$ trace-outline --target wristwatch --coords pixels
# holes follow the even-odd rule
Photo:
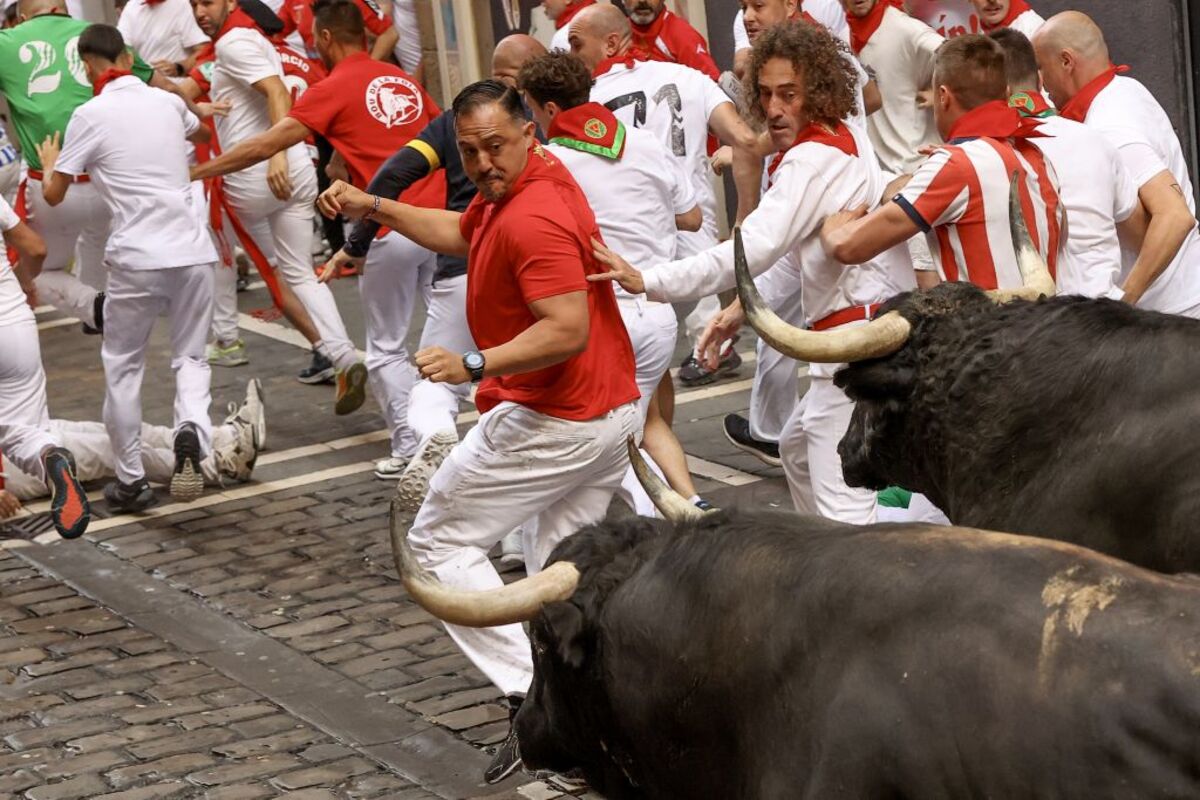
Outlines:
[[[472,383],[477,383],[482,380],[486,361],[482,353],[478,351],[469,351],[463,354],[462,360],[464,367],[470,375]]]

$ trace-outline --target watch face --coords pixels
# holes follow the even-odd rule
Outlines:
[[[482,368],[484,365],[484,359],[481,353],[477,352],[469,352],[464,357],[464,361],[468,369],[475,370]]]

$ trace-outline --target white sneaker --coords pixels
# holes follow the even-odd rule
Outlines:
[[[522,532],[522,528],[516,528],[504,537],[501,541],[501,549],[500,562],[504,564],[524,564]]]
[[[222,448],[214,449],[213,456],[219,476],[237,481],[246,481],[250,479],[258,453],[255,443],[255,431],[253,425],[234,415],[231,421],[237,433],[231,442]]]
[[[445,429],[437,432],[421,443],[398,481],[396,495],[400,509],[415,514],[421,507],[429,488],[429,482],[449,453],[458,442],[457,432],[452,429]]]
[[[375,465],[374,475],[381,480],[399,480],[409,462],[409,459],[393,457],[377,461]]]
[[[225,420],[225,424],[242,425],[249,426],[253,433],[253,442],[255,451],[261,451],[264,447],[266,439],[265,407],[262,397],[261,382],[257,379],[252,379],[247,383],[245,399],[240,407],[230,402],[228,407],[229,413]]]

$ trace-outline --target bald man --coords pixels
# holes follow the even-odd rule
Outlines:
[[[375,475],[382,480],[401,480],[401,488],[413,486],[415,491],[406,493],[418,507],[421,497],[415,496],[458,439],[455,422],[461,401],[468,396],[469,384],[460,386],[422,380],[411,390],[407,423],[418,440],[416,454],[410,459],[394,456],[376,463]],[[367,193],[393,199],[418,180],[444,167],[447,184],[445,209],[462,212],[476,195],[476,188],[464,172],[457,144],[453,112],[449,109],[429,123],[424,130],[387,160],[370,181]],[[435,343],[460,353],[477,349],[465,322],[466,260],[458,256],[438,254],[431,295],[420,347]],[[493,52],[493,77],[515,89],[517,73],[525,63],[547,52],[544,46],[534,38],[523,34],[513,34],[500,41]],[[356,223],[344,247],[333,256],[324,275],[337,275],[344,264],[362,265],[380,225],[367,219]]]
[[[1064,118],[1082,123],[1100,132],[1116,149],[1138,188],[1138,197],[1150,217],[1135,261],[1126,256],[1122,278],[1123,299],[1142,308],[1200,318],[1200,245],[1192,187],[1181,145],[1164,110],[1140,82],[1120,75],[1126,68],[1113,66],[1102,31],[1086,14],[1066,11],[1049,19],[1037,32],[1032,40],[1045,88]]]

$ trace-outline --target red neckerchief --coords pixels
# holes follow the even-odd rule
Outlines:
[[[1081,88],[1059,111],[1060,115],[1065,118],[1082,123],[1087,116],[1090,107],[1096,97],[1102,91],[1114,80],[1117,75],[1128,71],[1129,67],[1125,65],[1110,65],[1109,68]]]
[[[609,109],[599,103],[589,102],[559,113],[554,117],[546,134],[550,142],[618,161],[623,155],[625,144],[625,128]]]
[[[847,11],[846,16],[851,34],[850,44],[854,53],[858,54],[867,44],[872,36],[879,27],[889,6],[902,9],[904,0],[878,0],[873,8],[866,16],[859,18]]]
[[[642,26],[631,23],[633,44],[648,53],[656,52],[657,48],[657,41],[671,12],[665,8],[665,4],[659,16],[648,25]]]
[[[579,0],[579,2],[573,2],[567,6],[557,20],[555,20],[555,29],[559,30],[568,25],[575,15],[588,6],[595,4],[596,0]]]
[[[1036,132],[1039,120],[1022,117],[1015,108],[1011,108],[1006,101],[998,100],[989,102],[967,112],[954,123],[947,138],[951,142],[962,139],[985,137],[995,139],[1015,138],[1020,139],[1041,135]]]
[[[153,6],[158,5],[166,1],[164,0],[143,0],[143,4],[147,6]]]
[[[1007,102],[1009,106],[1016,109],[1022,117],[1044,118],[1058,115],[1057,111],[1040,92],[1032,91],[1017,91],[1012,94]]]
[[[636,61],[648,61],[652,59],[648,53],[636,46],[632,46],[622,55],[616,55],[603,60],[597,65],[592,74],[593,78],[597,78],[605,74],[618,64],[622,64],[631,69]]]
[[[234,9],[229,15],[220,29],[213,38],[214,42],[218,41],[223,35],[236,28],[248,28],[262,31],[255,23],[253,19],[239,7]]]
[[[1003,20],[994,25],[989,25],[981,20],[981,25],[985,33],[989,33],[993,31],[1011,26],[1014,20],[1023,13],[1032,9],[1025,0],[1011,0],[1008,13]]]
[[[768,176],[773,175],[780,165],[787,152],[799,145],[808,142],[814,142],[831,146],[851,156],[858,157],[858,151],[857,144],[852,134],[845,124],[839,121],[832,128],[816,123],[811,123],[801,130],[790,147],[777,153],[768,166]]]
[[[799,17],[810,24],[819,28],[824,29],[823,25],[806,11],[801,11]]]
[[[109,68],[98,77],[93,84],[93,96],[98,96],[103,90],[108,83],[121,77],[132,75],[131,70],[123,70],[116,68]]]

